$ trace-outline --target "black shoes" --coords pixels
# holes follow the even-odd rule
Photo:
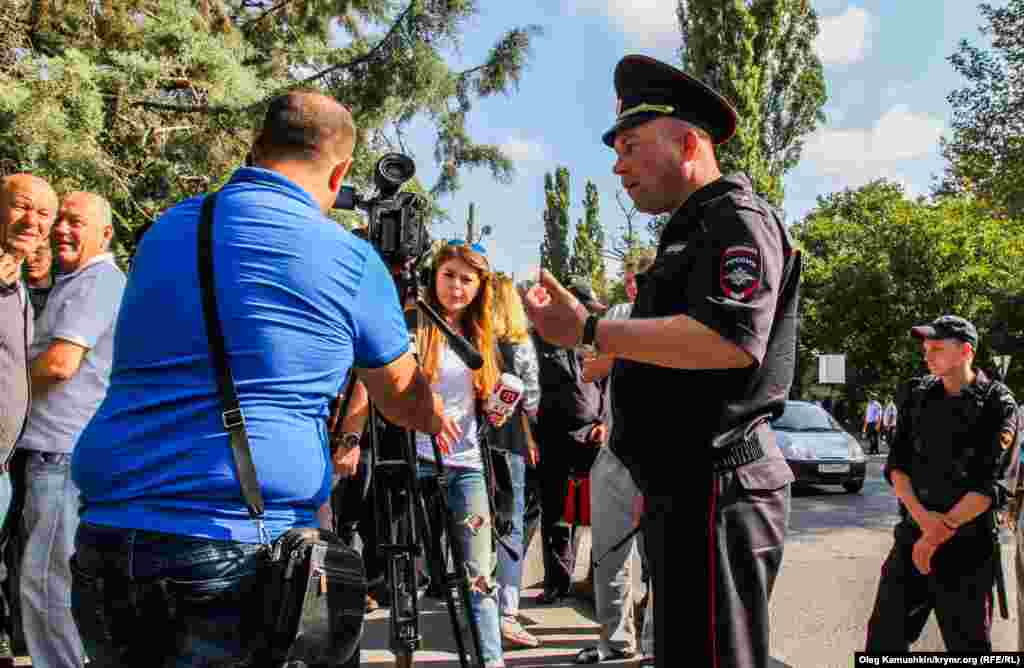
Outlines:
[[[570,592],[552,588],[545,588],[542,594],[537,597],[536,603],[540,605],[552,605],[557,603],[568,596]]]

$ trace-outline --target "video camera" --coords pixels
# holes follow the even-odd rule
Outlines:
[[[373,178],[377,193],[374,197],[364,198],[351,186],[343,186],[337,195],[334,208],[349,210],[360,209],[366,212],[368,221],[367,238],[389,266],[396,267],[421,256],[429,250],[431,242],[426,226],[427,202],[422,196],[411,192],[399,192],[400,187],[415,175],[415,165],[412,159],[402,153],[388,153],[380,158],[374,168]]]

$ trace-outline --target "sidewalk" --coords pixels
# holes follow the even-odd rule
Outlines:
[[[538,534],[528,550],[524,572],[524,590],[521,603],[520,617],[524,626],[544,643],[537,649],[508,651],[504,654],[508,667],[523,668],[537,666],[573,666],[576,654],[582,649],[598,644],[599,631],[591,604],[570,598],[556,606],[538,606],[533,603],[542,590],[543,569]],[[455,651],[455,645],[447,609],[443,602],[427,598],[421,598],[420,633],[422,637],[422,649],[414,654],[414,664],[436,668],[458,668],[460,664]],[[393,665],[394,655],[388,650],[390,609],[382,608],[367,616],[363,642],[362,666]],[[575,579],[583,579],[590,556],[589,531],[583,531],[579,541]],[[602,662],[602,666],[636,666],[637,659]],[[638,562],[633,573],[640,574]]]

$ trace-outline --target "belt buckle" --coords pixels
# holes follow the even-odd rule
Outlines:
[[[240,407],[222,412],[222,422],[225,429],[231,431],[237,428],[245,426],[245,419]]]

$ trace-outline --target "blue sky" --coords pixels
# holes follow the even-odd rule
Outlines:
[[[642,53],[676,64],[679,41],[674,0],[481,0],[482,12],[468,28],[460,53],[453,55],[455,66],[477,64],[503,30],[513,25],[540,24],[546,33],[534,41],[534,55],[517,93],[480,102],[471,116],[470,130],[477,141],[500,144],[515,161],[517,172],[512,184],[496,184],[485,169],[464,174],[462,191],[440,201],[455,221],[433,228],[435,237],[463,237],[468,204],[475,202],[478,224],[490,224],[495,232],[485,240],[494,268],[522,276],[538,264],[538,249],[543,236],[543,177],[562,164],[572,175],[573,225],[582,214],[583,185],[594,180],[601,194],[601,219],[610,238],[618,236],[625,221],[614,199],[620,183],[611,173],[613,154],[599,139],[614,118],[613,68],[626,53]],[[807,141],[801,162],[787,177],[785,209],[789,223],[798,220],[814,207],[817,196],[884,177],[901,182],[911,195],[926,194],[943,167],[938,140],[947,129],[950,112],[945,95],[963,84],[946,60],[962,37],[978,43],[982,20],[974,0],[812,0],[821,18],[822,33],[816,46],[824,64],[829,98],[826,124]],[[431,136],[425,122],[412,128],[410,146],[425,184],[434,183],[438,168],[433,164]]]

